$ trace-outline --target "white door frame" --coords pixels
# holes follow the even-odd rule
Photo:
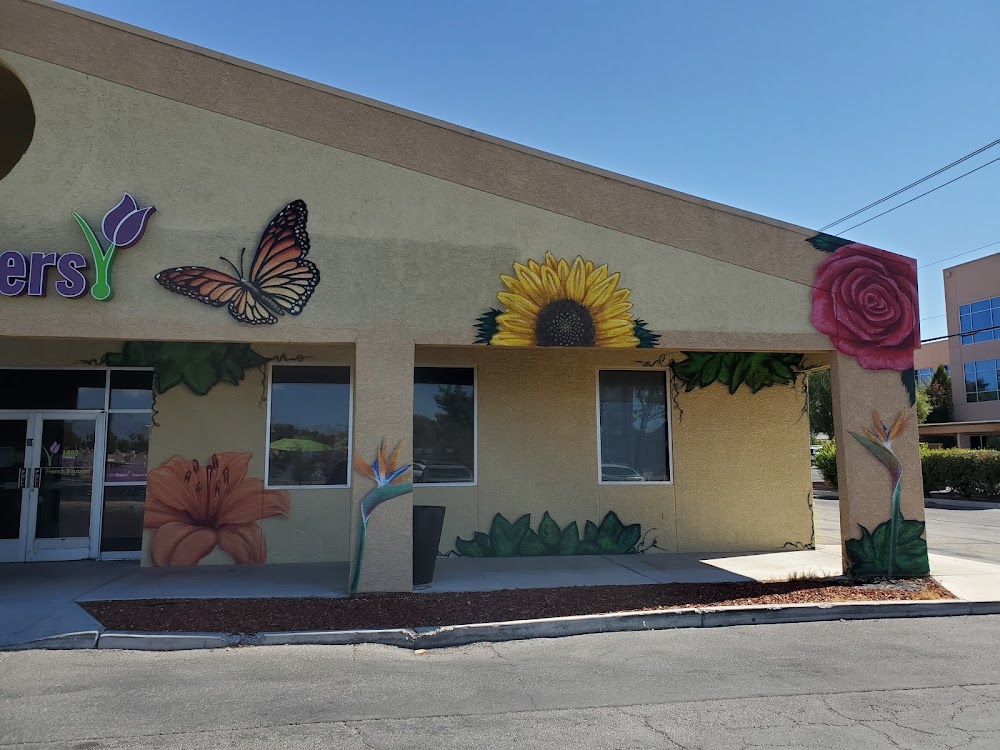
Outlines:
[[[103,485],[106,451],[106,441],[107,417],[105,411],[98,410],[0,410],[0,419],[24,419],[28,421],[27,437],[31,442],[26,451],[26,486],[22,493],[20,548],[21,555],[19,559],[24,561],[97,559],[100,555],[100,548],[103,507]],[[89,536],[45,539],[35,538],[39,489],[35,484],[35,476],[41,472],[41,441],[43,424],[46,419],[53,420],[93,420],[95,425],[95,442],[93,456]]]
[[[19,519],[19,532],[17,538],[0,540],[0,562],[22,562],[26,559],[25,555],[28,525],[27,520],[29,501],[29,489],[32,477],[31,452],[25,447],[25,456],[23,465],[24,479],[21,489],[21,503]],[[25,435],[21,438],[27,442],[34,434],[33,420],[31,414],[26,412],[0,411],[0,420],[9,421],[23,421],[25,425]]]

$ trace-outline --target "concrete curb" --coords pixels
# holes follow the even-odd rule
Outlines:
[[[780,605],[756,607],[730,607],[621,613],[408,629],[384,629],[328,631],[267,632],[252,635],[215,633],[149,633],[109,631],[96,638],[96,647],[104,648],[163,651],[259,645],[339,645],[378,644],[414,649],[455,647],[480,642],[493,642],[614,632],[848,620],[1000,614],[1000,601],[980,602],[947,600],[943,601],[905,601]],[[24,644],[22,648],[45,648],[49,646]],[[93,643],[74,647],[92,648]]]
[[[243,636],[224,633],[186,633],[168,632],[156,633],[146,632],[106,631],[97,638],[96,648],[104,649],[116,649],[158,651],[164,651],[221,648],[239,645]]]
[[[5,644],[0,647],[0,651],[8,651],[38,649],[51,650],[74,649],[89,649],[97,647],[99,636],[99,631],[88,631],[72,632],[52,635],[19,643]]]

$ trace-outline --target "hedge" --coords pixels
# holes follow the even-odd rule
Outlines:
[[[965,497],[980,496],[995,497],[1000,496],[1000,451],[992,450],[950,449],[937,450],[929,449],[921,445],[920,450],[924,492],[951,490]],[[837,487],[836,449],[834,441],[830,441],[817,452],[814,462],[826,481],[835,488]]]

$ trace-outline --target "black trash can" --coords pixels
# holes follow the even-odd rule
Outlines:
[[[413,574],[413,586],[426,585],[432,583],[446,508],[442,506],[413,505],[413,539],[412,552]]]

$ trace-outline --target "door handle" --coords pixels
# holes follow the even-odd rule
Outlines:
[[[26,485],[26,480],[27,470],[23,466],[19,468],[18,475],[18,489],[24,489]]]
[[[36,467],[33,473],[33,488],[38,489],[40,485],[40,468]]]

